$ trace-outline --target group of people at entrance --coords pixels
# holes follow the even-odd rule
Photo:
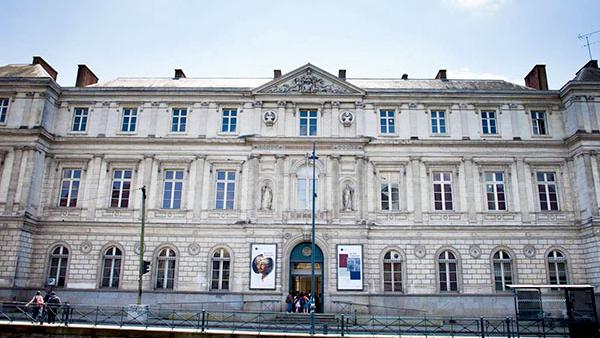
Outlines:
[[[42,325],[44,320],[44,316],[47,316],[47,324],[54,324],[61,304],[60,298],[56,294],[54,291],[49,292],[43,298],[40,291],[37,291],[35,295],[25,306],[27,307],[32,306],[32,322],[39,322],[40,325]]]
[[[295,295],[293,295],[290,292],[286,298],[287,312],[290,313],[310,313],[311,304],[310,293],[299,292]]]

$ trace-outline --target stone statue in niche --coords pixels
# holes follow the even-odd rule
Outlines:
[[[345,211],[352,211],[353,209],[353,205],[354,189],[348,184],[346,184],[343,190],[342,197],[342,210]]]
[[[272,190],[269,184],[267,183],[266,183],[262,186],[261,191],[261,205],[260,209],[263,210],[272,210],[272,205],[273,195]]]

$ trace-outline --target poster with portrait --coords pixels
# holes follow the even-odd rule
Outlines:
[[[277,248],[276,244],[252,244],[251,247],[250,274],[250,289],[275,289],[276,261],[276,256]]]
[[[363,276],[362,245],[337,245],[337,290],[363,290]]]

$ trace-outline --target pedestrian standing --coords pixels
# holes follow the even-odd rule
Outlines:
[[[44,300],[42,296],[40,291],[37,291],[35,295],[25,306],[29,306],[33,304],[32,315],[32,322],[34,323],[39,320],[41,326],[43,323],[43,316]]]
[[[293,309],[293,304],[294,298],[290,292],[287,296],[286,298],[287,310],[288,313],[291,313]]]
[[[49,297],[46,304],[47,312],[48,319],[47,320],[48,324],[54,324],[56,319],[57,314],[59,310],[61,301],[54,291],[50,292]]]

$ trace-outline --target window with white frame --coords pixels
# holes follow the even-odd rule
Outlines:
[[[380,182],[380,203],[382,211],[400,211],[400,186],[397,175],[390,174],[382,175]]]
[[[234,133],[236,132],[237,124],[237,110],[228,108],[229,109],[223,109],[222,114],[222,123],[221,132],[226,133]]]
[[[440,210],[444,211],[453,210],[452,178],[452,172],[433,172],[433,190],[434,206],[434,210]]]
[[[131,170],[117,169],[113,171],[113,175],[111,197],[111,202],[110,206],[114,208],[128,208],[129,204],[130,192],[131,188],[132,172]]]
[[[164,170],[164,177],[163,202],[162,207],[166,209],[180,209],[181,207],[182,194],[184,173],[183,170]]]
[[[494,275],[495,291],[507,291],[509,290],[506,285],[513,283],[512,268],[512,257],[508,252],[503,250],[498,250],[493,256],[493,267]]]
[[[446,250],[438,254],[437,261],[439,281],[439,290],[442,292],[449,292],[458,291],[458,260],[453,252]]]
[[[531,118],[533,135],[547,135],[548,133],[547,127],[546,112],[544,111],[531,111],[530,116],[531,114]]]
[[[211,274],[211,290],[229,290],[230,268],[230,256],[228,250],[221,248],[214,252],[211,258],[211,267],[212,265]]]
[[[488,135],[493,135],[497,134],[497,122],[496,111],[490,110],[483,110],[485,111],[481,111],[481,116],[482,130],[483,134]]]
[[[313,172],[313,167],[309,165],[303,165],[297,172],[297,186],[296,205],[298,210],[307,210],[312,208],[312,196],[313,192],[312,188],[313,184],[313,177],[312,170]],[[315,171],[314,184],[315,182],[315,191],[318,191],[318,171]]]
[[[300,136],[317,136],[317,130],[318,112],[315,110],[299,110],[299,128]]]
[[[497,211],[506,210],[506,203],[505,188],[504,173],[500,171],[495,171],[491,172],[485,172],[487,205],[489,210]]]
[[[219,170],[216,173],[216,189],[215,209],[234,209],[235,189],[235,185],[236,171]]]
[[[402,257],[399,252],[394,250],[390,250],[384,255],[383,262],[383,268],[384,292],[403,292],[402,273]]]
[[[430,114],[431,116],[431,130],[432,134],[446,134],[446,111],[442,110],[432,110]]]
[[[395,132],[395,111],[393,110],[380,110],[379,114],[380,126],[380,133],[383,134],[394,134]]]
[[[121,271],[122,253],[120,249],[114,246],[105,250],[103,257],[102,277],[101,284],[101,288],[118,288],[120,279]]]
[[[170,248],[163,248],[159,253],[157,257],[156,263],[156,274],[155,289],[173,289],[174,287],[175,270],[176,262],[176,254],[174,250]]]
[[[69,255],[69,251],[66,247],[61,245],[54,248],[50,254],[48,268],[48,278],[54,278],[54,286],[59,287],[65,287],[66,274],[68,265]]]
[[[121,131],[124,132],[135,132],[136,130],[138,113],[136,108],[123,108],[122,118]]]
[[[87,127],[88,117],[88,108],[74,108],[73,115],[72,127],[72,131],[77,132],[85,132]]]
[[[536,173],[540,210],[545,211],[555,211],[559,210],[559,207],[557,191],[557,185],[556,174],[553,172],[541,172],[536,172]]]
[[[186,130],[187,118],[187,109],[183,108],[173,108],[172,111],[172,115],[171,132],[185,132]]]
[[[547,254],[549,284],[558,285],[564,284],[568,284],[567,263],[567,259],[561,251],[557,250],[552,250]]]
[[[61,184],[61,188],[59,202],[59,207],[77,207],[78,194],[80,186],[81,174],[81,169],[64,169],[63,172]]]
[[[9,104],[10,101],[9,98],[0,98],[0,124],[2,124],[6,123],[6,120]]]

